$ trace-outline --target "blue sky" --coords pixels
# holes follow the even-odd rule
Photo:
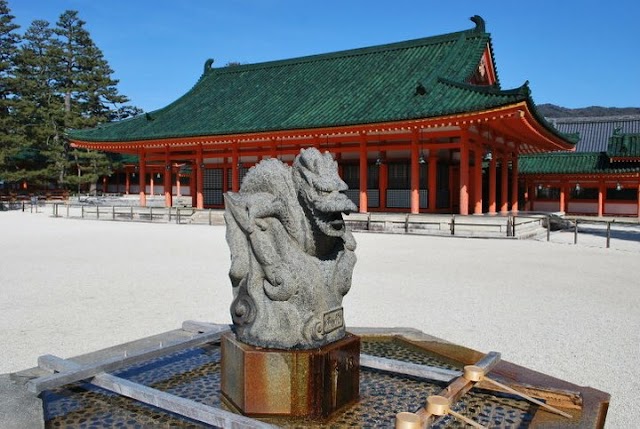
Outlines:
[[[215,59],[214,66],[223,66],[229,62],[254,63],[389,43],[467,29],[474,26],[469,17],[477,14],[485,18],[487,31],[491,33],[499,78],[504,89],[517,87],[529,79],[535,103],[552,103],[572,108],[596,105],[610,107],[640,107],[640,32],[640,0],[539,0],[527,2],[492,0],[485,1],[379,0],[327,0],[311,2],[290,0],[7,0],[22,33],[34,19],[44,19],[54,24],[62,12],[69,9],[78,11],[94,41],[101,48],[120,82],[119,91],[131,99],[131,103],[148,111],[163,107],[181,96],[193,86],[202,72],[205,59]]]

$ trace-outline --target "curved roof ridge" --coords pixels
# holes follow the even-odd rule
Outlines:
[[[255,63],[235,65],[232,67],[221,67],[208,69],[202,77],[216,74],[239,73],[248,71],[308,63],[341,58],[347,58],[393,51],[417,47],[440,44],[447,41],[455,43],[461,38],[476,38],[485,37],[489,38],[489,33],[483,33],[475,32],[474,29],[469,29],[445,34],[420,38],[404,41],[371,46],[303,56]]]

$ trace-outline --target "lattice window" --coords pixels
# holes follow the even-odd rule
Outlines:
[[[342,178],[351,190],[359,190],[359,164],[344,164],[342,167]]]
[[[389,189],[387,192],[387,207],[392,208],[411,208],[411,190],[409,189],[400,190],[396,189]],[[428,208],[428,191],[423,189],[419,190],[419,208]]]
[[[387,188],[391,190],[397,189],[398,190],[405,190],[410,188],[410,167],[408,163],[402,163],[394,162],[388,164],[388,184]],[[394,206],[388,206],[391,207],[396,207]]]
[[[205,168],[203,172],[203,191],[204,205],[210,206],[213,205],[223,205],[223,168]]]

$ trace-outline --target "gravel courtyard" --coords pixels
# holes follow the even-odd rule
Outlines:
[[[573,382],[609,392],[612,396],[607,428],[632,428],[640,418],[637,394],[640,390],[640,377],[636,371],[640,355],[640,240],[632,233],[615,236],[611,249],[605,249],[601,233],[583,234],[574,246],[572,233],[553,233],[552,241],[474,239],[357,233],[357,262],[351,290],[344,303],[347,326],[412,327],[441,338],[485,352],[501,351],[503,359]],[[0,374],[35,366],[38,355],[49,354],[68,357],[177,328],[188,319],[230,324],[231,287],[228,280],[229,256],[224,227],[58,219],[42,213],[0,212],[0,339]]]

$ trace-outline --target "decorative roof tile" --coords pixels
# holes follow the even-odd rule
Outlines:
[[[631,158],[640,160],[640,134],[623,134],[618,132],[609,138],[609,142],[607,151],[607,155],[612,158],[618,158],[629,159]]]

